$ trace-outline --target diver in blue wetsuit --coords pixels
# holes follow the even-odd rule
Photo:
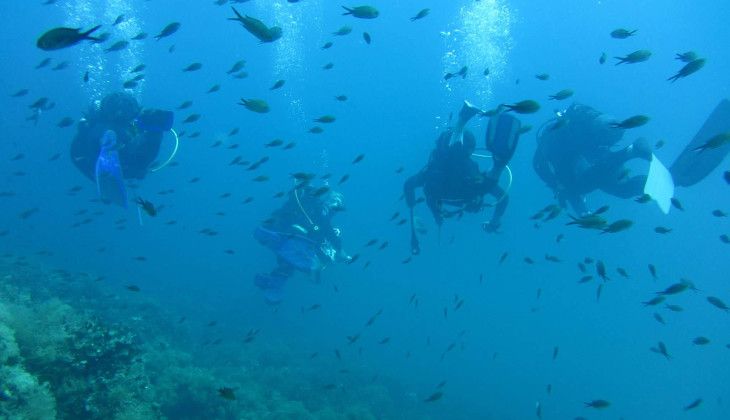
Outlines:
[[[426,203],[439,227],[447,217],[460,216],[465,212],[477,213],[487,206],[494,206],[494,211],[490,220],[481,225],[486,232],[496,232],[500,225],[500,221],[509,203],[508,191],[499,186],[499,180],[517,146],[520,128],[520,121],[509,114],[501,113],[491,116],[485,138],[485,148],[492,159],[491,170],[482,172],[474,158],[486,156],[476,153],[476,139],[472,133],[464,130],[464,126],[474,116],[482,112],[466,101],[461,110],[455,127],[440,134],[426,166],[416,174],[407,179],[404,185],[404,195],[411,214],[411,236],[412,253],[418,254],[420,250],[413,223],[413,209],[416,203],[415,191],[418,187],[423,189]],[[485,202],[485,195],[492,195],[497,202],[489,204]]]
[[[596,190],[600,190],[620,198],[629,198],[642,195],[647,179],[646,175],[629,176],[624,164],[633,159],[652,160],[651,148],[646,140],[640,139],[628,146],[616,150],[612,149],[623,138],[624,130],[610,125],[613,121],[591,107],[579,104],[573,104],[555,119],[546,123],[537,133],[538,140],[537,147],[533,160],[533,167],[540,178],[551,188],[562,207],[570,206],[577,215],[587,215],[589,211],[586,201],[586,195]]]
[[[92,106],[78,125],[77,133],[71,144],[71,159],[75,166],[87,177],[97,183],[102,200],[126,207],[126,191],[118,188],[124,189],[124,179],[143,179],[157,158],[165,131],[171,130],[173,121],[173,112],[158,110],[142,110],[134,97],[125,93],[112,93],[103,98],[98,106]]]
[[[273,251],[277,258],[277,266],[268,274],[256,274],[255,285],[263,290],[267,303],[278,304],[282,298],[282,289],[285,283],[296,271],[311,274],[318,278],[321,271],[329,265],[336,262],[349,262],[352,258],[342,249],[341,230],[333,226],[331,222],[334,215],[345,209],[342,195],[325,187],[315,189],[309,185],[299,184],[290,192],[288,199],[283,206],[272,213],[271,217],[254,231],[255,239]]]

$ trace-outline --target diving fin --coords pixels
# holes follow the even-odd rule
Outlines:
[[[723,147],[715,149],[705,149],[701,154],[696,150],[703,145],[710,139],[718,134],[730,131],[730,100],[722,99],[707,119],[702,127],[670,167],[676,186],[690,186],[699,182],[716,169],[730,152],[730,147]]]
[[[103,202],[116,204],[127,209],[127,193],[123,178],[121,165],[116,147],[116,136],[115,132],[111,130],[107,130],[102,137],[101,142],[101,148],[95,166],[95,175],[99,197]]]
[[[653,153],[644,189],[644,193],[650,196],[657,204],[664,214],[668,214],[671,207],[671,200],[674,195],[674,181],[670,172]]]
[[[504,113],[500,113],[490,118],[485,137],[485,147],[492,155],[494,160],[502,165],[507,164],[514,154],[516,149],[520,133],[521,123],[519,119],[511,115]]]
[[[465,100],[461,109],[459,113],[458,119],[452,133],[450,144],[459,143],[463,143],[463,134],[464,128],[468,121],[474,116],[482,112],[481,110],[473,105],[469,102]]]

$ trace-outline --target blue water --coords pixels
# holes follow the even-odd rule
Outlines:
[[[498,0],[434,2],[373,1],[381,16],[365,21],[342,15],[339,2],[304,0],[300,3],[254,0],[235,6],[242,12],[283,28],[282,39],[263,45],[233,21],[229,6],[164,0],[59,0],[56,5],[11,1],[3,6],[2,76],[0,80],[0,190],[17,194],[0,199],[0,252],[32,256],[41,265],[106,276],[104,287],[126,299],[146,299],[177,317],[186,316],[192,341],[223,337],[223,345],[198,351],[200,363],[214,364],[220,355],[235,353],[248,329],[261,329],[254,345],[286,347],[284,364],[315,366],[321,377],[306,380],[340,384],[342,393],[371,381],[382,385],[391,406],[363,405],[389,419],[399,411],[404,418],[519,419],[535,417],[538,402],[543,418],[728,418],[730,317],[706,302],[706,295],[730,301],[730,246],[717,239],[730,230],[727,220],[710,215],[715,208],[730,212],[728,186],[722,179],[727,161],[700,184],[676,192],[686,210],[663,215],[656,206],[593,193],[588,200],[594,208],[609,203],[611,219],[629,218],[636,223],[630,230],[609,236],[565,226],[567,215],[536,227],[529,217],[554,199],[532,170],[536,128],[571,102],[548,102],[547,95],[571,87],[575,99],[620,119],[641,113],[651,116],[651,123],[626,133],[625,145],[640,136],[667,143],[656,155],[671,163],[721,99],[730,97],[729,15],[725,2],[605,1],[550,1]],[[415,210],[429,232],[421,238],[422,253],[408,264],[410,228],[388,220],[395,211],[408,215],[401,197],[403,181],[425,164],[434,140],[466,98],[484,109],[525,99],[538,99],[543,109],[520,119],[535,128],[523,137],[511,165],[515,177],[500,234],[485,234],[478,226],[488,213],[447,221],[439,233],[424,205]],[[67,153],[76,128],[55,126],[65,115],[78,120],[91,102],[121,88],[130,68],[145,62],[145,80],[132,92],[145,107],[172,109],[189,99],[194,106],[176,113],[176,130],[186,132],[175,165],[150,175],[130,192],[163,207],[153,219],[97,202],[95,187],[72,166]],[[337,188],[345,195],[347,210],[335,218],[348,252],[361,255],[355,264],[327,267],[319,284],[300,274],[287,283],[284,303],[272,309],[252,283],[255,273],[270,271],[275,258],[250,236],[255,227],[283,202],[273,196],[292,187],[291,172],[331,173],[333,185],[346,173],[351,179]],[[100,23],[113,35],[104,47],[85,43],[53,53],[35,48],[36,38],[52,26],[90,28]],[[668,300],[685,308],[679,313],[640,305],[680,278],[690,278],[702,292],[686,292]],[[597,281],[580,285],[577,264],[587,256],[605,261],[611,277],[596,300]],[[681,67],[673,55],[693,49],[709,61],[700,72],[671,84],[665,80]],[[172,20],[183,23],[178,33],[162,40],[133,41],[125,51],[104,53],[103,48],[143,31],[154,35]],[[615,66],[613,57],[648,48],[654,55],[645,63]],[[241,97],[267,99],[272,111],[256,115],[236,104]],[[29,105],[43,95],[57,104],[33,124]],[[228,163],[238,155],[252,162],[266,155],[271,159],[255,172]],[[337,117],[321,134],[308,134],[313,119],[328,113]],[[224,72],[243,58],[248,78],[236,80]],[[634,37],[613,40],[608,33],[619,27],[639,29]],[[297,142],[292,151],[263,147],[275,138]],[[662,340],[673,357],[670,361],[648,350]],[[443,399],[432,403],[423,402],[444,379]],[[610,400],[611,406],[602,410],[584,408],[583,401]],[[390,242],[385,250],[363,247],[372,238]],[[468,78],[442,78],[468,64]],[[330,35],[344,24],[354,27],[344,38]],[[469,125],[481,141],[486,120]],[[412,23],[409,18],[427,6],[432,13]],[[186,73],[181,70],[195,61],[203,64],[201,71]],[[701,407],[684,414],[683,407],[702,397]],[[193,112],[203,115],[196,124],[181,123]],[[691,340],[702,334],[712,343],[697,347]],[[370,328],[363,324],[381,308],[383,313]],[[345,336],[363,333],[358,343],[349,346]],[[140,286],[141,295],[126,293],[128,283]],[[9,97],[22,87],[31,90],[24,98]],[[654,233],[657,225],[673,229],[667,236]],[[115,28],[110,24],[121,13],[128,20]],[[39,211],[24,220],[17,215],[35,207]],[[280,90],[268,90],[279,78],[287,81]],[[302,313],[301,308],[320,303],[321,310]],[[205,227],[220,232],[216,237],[199,234]],[[563,263],[546,262],[544,254],[557,255]],[[631,278],[621,279],[615,268],[625,267]],[[34,69],[47,56],[53,59],[49,67]],[[657,267],[658,279],[652,280],[647,264]],[[205,324],[219,320],[213,337]],[[371,46],[362,41],[363,30],[372,36]],[[602,51],[610,57],[605,65],[597,63]],[[656,311],[667,321],[663,326],[652,317]],[[253,182],[256,175],[270,176],[268,182]],[[335,45],[326,51],[319,48],[330,39]],[[222,85],[219,92],[206,93],[215,83]],[[76,185],[83,187],[76,195],[67,194]],[[67,69],[50,70],[64,60]],[[548,72],[548,82],[534,78]],[[458,297],[466,303],[454,311]],[[414,293],[419,306],[408,303]]]

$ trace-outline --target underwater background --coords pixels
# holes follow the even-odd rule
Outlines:
[[[612,219],[632,219],[632,229],[611,235],[567,225],[567,212],[546,223],[529,218],[555,199],[531,168],[537,128],[575,100],[620,119],[640,113],[652,117],[648,124],[625,133],[625,146],[640,136],[666,145],[654,153],[665,162],[673,161],[721,99],[730,97],[730,32],[727,2],[458,0],[454,1],[370,1],[381,13],[370,21],[342,15],[341,3],[322,0],[225,2],[150,0],[39,0],[3,3],[0,84],[0,360],[0,412],[4,418],[487,419],[564,418],[730,418],[730,315],[706,302],[711,295],[730,303],[730,245],[717,238],[730,232],[729,218],[712,216],[715,209],[730,212],[730,191],[721,174],[730,168],[727,160],[700,184],[675,191],[684,209],[662,214],[656,206],[594,193],[588,199],[593,209],[608,203]],[[421,255],[410,257],[410,226],[398,223],[409,211],[401,198],[403,181],[424,166],[438,133],[447,127],[465,99],[484,109],[531,98],[541,102],[541,111],[519,118],[534,129],[523,135],[510,166],[514,176],[508,209],[498,234],[487,234],[479,227],[489,213],[448,220],[439,231],[424,204],[415,208],[422,225]],[[160,211],[156,218],[99,202],[95,185],[78,172],[68,157],[76,126],[58,127],[64,116],[78,121],[93,102],[122,89],[131,69],[144,62],[144,78],[130,92],[146,107],[174,110],[181,144],[173,164],[134,183],[130,195],[153,201]],[[252,231],[284,201],[274,196],[293,187],[292,172],[331,173],[330,186],[344,194],[347,209],[335,217],[346,250],[358,260],[326,268],[319,282],[299,273],[288,282],[282,304],[269,306],[253,283],[254,274],[270,270],[276,258],[252,238]],[[58,26],[89,28],[100,24],[112,37],[102,44],[84,43],[48,53],[34,46],[41,33]],[[231,18],[230,6],[284,30],[281,39],[263,45]],[[689,279],[699,288],[666,299],[684,309],[680,313],[641,304],[680,279]],[[673,83],[665,80],[681,67],[674,55],[692,49],[708,60],[702,71]],[[583,275],[575,265],[588,259],[605,262],[610,280],[578,283]],[[640,49],[653,51],[646,63],[616,66],[613,58]],[[240,98],[265,98],[272,110],[261,115],[236,104]],[[106,47],[144,31],[151,35],[119,51],[105,52]],[[33,119],[31,104],[43,96],[56,104]],[[270,158],[254,172],[230,163],[237,155],[250,162]],[[172,21],[182,23],[178,32],[158,41],[151,37]],[[337,116],[319,135],[307,132],[321,115]],[[566,87],[576,92],[567,102],[548,101],[546,97]],[[482,142],[487,119],[475,119],[468,127]],[[628,39],[613,39],[608,33],[619,27],[639,30]],[[247,60],[241,79],[225,73],[237,60]],[[290,150],[265,145],[275,139],[297,143]],[[663,341],[671,360],[649,349]],[[468,65],[467,77],[443,78]],[[606,408],[585,407],[596,399],[611,402]],[[346,24],[354,30],[346,36],[331,35]],[[423,19],[409,20],[425,7],[431,10]],[[196,61],[203,66],[196,72],[181,71]],[[710,338],[709,345],[693,344],[698,336]],[[269,90],[278,79],[287,81],[279,90]],[[182,123],[191,114],[201,115],[197,122]],[[235,398],[225,398],[222,388],[232,388]],[[189,109],[175,110],[186,100],[194,101]],[[668,235],[654,232],[657,226],[670,228]]]

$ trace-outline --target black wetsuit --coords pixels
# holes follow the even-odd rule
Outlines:
[[[106,130],[113,130],[117,136],[117,149],[122,170],[122,174],[125,179],[143,179],[150,166],[158,155],[162,139],[164,133],[157,131],[147,131],[136,128],[133,120],[109,120],[104,118],[97,112],[91,112],[87,119],[79,123],[77,133],[72,142],[70,151],[72,162],[88,179],[95,180],[95,167],[100,148],[100,140]]]
[[[641,195],[646,179],[645,175],[629,176],[624,165],[627,161],[635,158],[650,159],[651,153],[643,141],[638,141],[628,147],[615,151],[610,149],[623,138],[624,130],[609,126],[610,121],[597,111],[587,106],[574,104],[566,111],[565,115],[545,125],[538,134],[537,148],[533,160],[533,167],[540,178],[552,189],[563,207],[567,204],[579,215],[588,213],[585,196],[596,189],[621,198],[628,198]]]

